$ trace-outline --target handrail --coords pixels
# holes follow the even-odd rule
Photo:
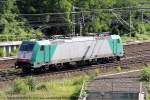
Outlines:
[[[32,35],[26,34],[24,34],[26,35],[0,35],[0,41],[20,41],[24,40],[35,39],[39,37],[33,34]]]

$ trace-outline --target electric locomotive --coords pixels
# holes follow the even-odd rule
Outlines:
[[[76,37],[60,39],[41,40],[29,41],[23,41],[20,47],[15,65],[22,69],[23,72],[27,72],[33,70],[41,68],[45,68],[60,65],[67,64],[74,62],[78,63],[80,62],[96,60],[98,61],[99,60],[103,61],[105,57],[105,59],[109,59],[111,58],[119,60],[124,54],[123,48],[123,44],[121,39],[119,35],[109,35],[105,36],[98,36]]]

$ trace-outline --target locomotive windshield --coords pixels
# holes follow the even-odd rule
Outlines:
[[[20,48],[20,51],[32,51],[34,47],[35,44],[32,43],[28,44],[30,43],[26,44],[22,44]]]

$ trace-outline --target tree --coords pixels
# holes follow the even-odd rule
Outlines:
[[[21,33],[23,30],[22,25],[23,27],[24,22],[18,15],[19,12],[15,1],[13,0],[5,0],[7,1],[3,2],[2,7],[0,18],[0,22],[2,27],[1,32],[2,33],[8,34],[12,34],[16,35]]]
[[[44,31],[47,33],[51,35],[57,33],[62,34],[66,34],[71,33],[72,21],[72,16],[73,6],[78,7],[74,10],[78,12],[79,13],[74,14],[76,17],[76,31],[78,34],[80,30],[79,26],[79,22],[81,18],[81,13],[84,17],[84,24],[83,31],[84,33],[91,32],[96,32],[111,31],[123,35],[130,32],[130,30],[129,25],[123,24],[119,22],[117,18],[113,15],[111,11],[102,10],[102,9],[115,8],[120,8],[125,9],[129,7],[138,7],[139,4],[141,4],[141,0],[20,0],[16,2],[15,0],[6,0],[6,2],[2,3],[1,6],[2,6],[1,11],[0,20],[1,26],[1,30],[0,28],[1,33],[9,33],[20,34],[22,30],[28,33],[28,32],[31,28],[31,27],[35,29],[38,28],[44,29],[44,28],[48,31]],[[143,26],[141,26],[140,16],[141,12],[134,12],[133,10],[132,15],[132,19],[133,23],[131,24],[136,28],[131,30],[133,31],[137,31],[137,33],[141,33],[141,32],[149,30],[149,25]],[[129,11],[116,11],[117,15],[123,19],[128,22],[130,21],[130,15]],[[19,16],[18,14],[20,13],[30,14],[29,15],[25,15]],[[144,17],[149,14],[144,13]],[[142,30],[137,30],[138,28],[139,26]],[[146,1],[146,2],[150,0],[143,0],[142,2]],[[27,28],[23,28],[26,24]],[[55,14],[57,13],[63,13],[61,14]],[[144,27],[148,27],[146,28],[144,30]],[[86,11],[90,11],[91,12],[86,12]],[[56,13],[54,14],[51,13]],[[31,14],[36,14],[34,15]]]

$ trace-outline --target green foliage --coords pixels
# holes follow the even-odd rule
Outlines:
[[[140,78],[141,81],[150,82],[150,67],[147,67],[145,68],[141,71]]]
[[[146,30],[144,24],[138,23],[136,29],[137,29],[139,34],[142,34],[146,32]]]
[[[16,0],[4,0],[6,1],[0,4],[1,8],[0,13],[1,13],[0,18],[0,33],[6,34],[19,35],[30,34],[31,38],[33,34],[37,36],[37,37],[41,37],[41,32],[33,29],[32,25],[34,26],[34,24],[29,24],[32,22],[30,21],[39,21],[42,25],[46,26],[40,26],[40,28],[42,27],[43,28],[47,27],[46,25],[52,23],[57,23],[55,24],[51,24],[50,27],[48,26],[51,30],[48,34],[52,34],[56,33],[65,34],[71,33],[72,21],[72,10],[74,4],[75,8],[76,6],[75,11],[83,12],[83,16],[82,15],[81,13],[77,13],[76,16],[76,33],[79,33],[80,29],[79,25],[80,21],[80,18],[84,17],[85,19],[83,29],[83,33],[85,34],[89,32],[98,32],[111,31],[113,35],[114,34],[127,35],[131,32],[130,31],[129,25],[121,23],[112,12],[108,12],[99,9],[112,8],[122,8],[131,6],[132,7],[137,7],[140,5],[141,1],[139,0],[81,0],[74,0],[76,1],[70,0],[37,0],[39,1],[33,0],[29,0],[16,2]],[[137,33],[138,34],[144,34],[150,31],[150,24],[145,21],[141,21],[141,12],[137,12],[133,11],[131,16],[132,20],[131,24],[134,28],[131,29],[132,33],[132,37],[135,37]],[[130,12],[128,11],[120,12],[122,11],[115,11],[116,15],[122,19],[129,23],[130,19]],[[22,16],[18,15],[21,13],[32,14],[41,13],[44,15],[28,16]],[[52,15],[46,13],[58,13],[61,12],[68,12],[63,14],[58,14]],[[144,12],[144,16],[145,16],[149,15],[149,12]],[[148,5],[144,5],[144,8],[149,7]],[[141,2],[147,2],[149,0],[144,0],[144,1]],[[87,13],[83,11],[92,11]],[[92,10],[90,9],[97,9],[96,11]],[[57,25],[58,22],[59,25]]]
[[[27,24],[26,19],[20,16],[19,15],[20,11],[19,13],[20,9],[18,9],[18,5],[16,1],[14,0],[4,0],[6,1],[1,3],[1,7],[0,14],[1,12],[0,19],[0,33],[3,34],[8,35],[12,35],[12,38],[11,36],[3,38],[5,42],[7,40],[11,41],[14,40],[13,35],[23,35],[30,34],[30,37],[35,34],[36,35],[38,36],[41,35],[41,32],[35,30],[30,27],[26,27],[25,24]],[[0,39],[2,42],[3,40]],[[17,39],[16,36],[15,39]]]
[[[90,76],[91,79],[94,78],[94,77],[99,75],[100,74],[100,70],[98,69],[93,69],[95,70],[91,70],[87,72],[87,75]]]
[[[27,92],[31,91],[35,91],[36,90],[36,86],[35,79],[31,77],[26,77],[28,78],[24,79],[17,78],[14,83],[13,88],[14,89],[12,89],[14,93],[26,94]]]
[[[4,56],[3,49],[4,48],[0,48],[0,57],[3,57]]]
[[[98,75],[100,72],[100,70],[99,69],[95,69],[95,70],[84,73],[81,75],[74,76],[70,77],[70,76],[66,78],[56,79],[51,79],[44,81],[43,79],[42,81],[38,80],[38,81],[36,84],[35,80],[36,81],[33,77],[29,77],[21,79],[21,78],[16,79],[14,84],[13,87],[13,92],[19,94],[11,94],[12,92],[11,90],[10,94],[12,95],[7,94],[8,98],[9,96],[16,97],[28,97],[28,100],[34,100],[35,98],[38,99],[42,99],[50,97],[56,97],[64,99],[63,97],[68,97],[68,99],[66,100],[76,100],[79,95],[81,89],[84,82],[86,82],[90,80],[94,77]],[[0,92],[0,96],[5,97],[5,93],[2,92],[2,95]],[[33,92],[33,86],[35,90]],[[9,91],[8,88],[7,91]],[[36,90],[35,88],[36,86]]]
[[[146,84],[146,88],[149,94],[150,92],[150,82],[146,82],[148,83],[144,83]],[[146,100],[147,100],[147,99],[146,98]]]
[[[5,100],[6,100],[7,97],[5,93],[1,91],[0,94],[0,99]]]
[[[98,0],[100,1],[94,0],[88,0],[84,1],[78,0],[73,3],[73,1],[71,0],[55,0],[51,1],[47,0],[41,1],[36,1],[36,5],[34,0],[29,0],[25,1],[21,1],[17,3],[17,7],[16,8],[16,4],[13,9],[20,9],[18,10],[22,13],[36,13],[59,12],[70,12],[70,13],[66,13],[63,15],[54,15],[51,17],[50,15],[50,19],[46,14],[47,17],[42,20],[46,23],[55,20],[56,22],[57,23],[67,23],[65,27],[63,26],[60,27],[62,28],[58,28],[68,33],[71,32],[71,18],[72,20],[71,12],[72,10],[73,4],[82,9],[79,11],[82,11],[90,9],[108,8],[117,7],[123,7],[131,5],[131,6],[138,5],[138,0],[133,1],[129,0],[124,1],[122,0]],[[94,12],[86,14],[83,15],[88,18],[88,17],[90,18],[86,20],[86,25],[83,30],[85,32],[97,32],[106,31],[110,30],[112,21],[112,15],[104,12],[102,11],[97,12],[99,13],[94,13]],[[124,28],[120,28],[124,26],[118,25],[117,28],[118,31],[116,32],[122,33],[125,31]],[[32,19],[33,20],[39,20],[35,18],[27,18],[27,22]],[[113,24],[112,29],[115,29],[116,26],[115,27]],[[12,8],[10,8],[6,10],[12,10]],[[80,18],[80,14],[76,16]],[[79,30],[80,29],[77,29],[77,33]],[[59,29],[57,28],[56,28],[57,30]],[[11,4],[10,6],[12,6]],[[92,15],[92,19],[91,17]],[[55,27],[57,27],[56,25]],[[77,28],[79,28],[78,26]]]
[[[117,66],[116,69],[117,72],[121,72],[122,70],[120,66]]]
[[[20,93],[25,94],[30,91],[29,90],[29,89],[28,85],[24,84],[26,83],[21,79],[19,78],[15,80],[13,88],[13,92],[16,93]]]
[[[140,40],[138,41],[145,40],[150,40],[150,34],[148,33],[144,34],[136,34],[135,37],[130,37],[125,35],[121,37],[124,43],[128,42],[132,40],[133,41]]]
[[[46,90],[47,91],[48,90],[48,86],[45,84],[40,84],[37,88],[37,90]]]
[[[17,14],[19,12],[16,4],[15,0],[6,0],[2,5],[2,13],[1,11],[2,15],[0,16],[0,20],[1,26],[4,26],[2,30],[2,33],[9,34],[18,34],[16,35],[21,34],[19,33],[23,30],[25,30],[19,26],[23,25],[24,22],[19,17]]]
[[[36,87],[36,83],[35,79],[31,76],[29,77],[27,77],[26,82],[26,83],[31,91],[35,91]]]
[[[17,48],[15,49],[13,49],[10,54],[10,56],[16,56],[18,52],[19,49]]]

